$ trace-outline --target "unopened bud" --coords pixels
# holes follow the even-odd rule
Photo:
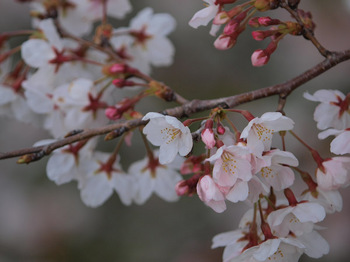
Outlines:
[[[175,187],[175,190],[178,196],[188,195],[187,194],[189,193],[189,187],[186,182],[187,181],[183,180],[179,182],[178,182]]]
[[[223,135],[226,131],[226,130],[222,124],[220,123],[218,123],[217,126],[217,132],[219,135]]]
[[[135,86],[136,84],[136,83],[132,81],[128,81],[124,79],[115,79],[112,81],[113,85],[114,85],[119,88],[122,88],[128,86]]]

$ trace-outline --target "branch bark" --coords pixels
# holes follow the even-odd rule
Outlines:
[[[192,114],[212,109],[216,107],[231,108],[244,103],[275,95],[286,98],[291,92],[303,84],[313,79],[333,67],[342,62],[350,59],[350,49],[342,52],[332,52],[325,60],[296,77],[286,82],[237,95],[217,99],[205,100],[193,100],[180,106],[165,110],[161,113],[179,118],[192,115]],[[113,137],[117,137],[130,130],[139,126],[145,125],[147,122],[140,119],[133,119],[135,120],[123,121],[119,121],[113,124],[94,129],[87,129],[47,145],[22,149],[10,152],[0,153],[0,160],[32,154],[33,161],[38,160],[45,156],[50,154],[54,150],[69,144],[96,136],[103,135],[113,132]]]

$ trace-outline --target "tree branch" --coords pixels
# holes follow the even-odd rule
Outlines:
[[[208,100],[193,100],[180,106],[165,110],[161,113],[180,118],[217,107],[231,108],[244,103],[275,95],[279,95],[285,98],[294,90],[303,84],[313,79],[333,67],[342,62],[350,59],[350,49],[342,52],[333,52],[322,62],[294,78],[284,83],[233,96],[223,98]],[[44,146],[26,148],[15,151],[4,153],[0,153],[0,159],[6,159],[34,153],[32,161],[41,159],[43,156],[48,155],[54,150],[75,142],[96,136],[103,135],[113,132],[113,139],[134,128],[140,126],[144,125],[148,122],[140,119],[133,119],[135,120],[124,121],[120,121],[116,123],[95,129],[87,129],[60,140]]]

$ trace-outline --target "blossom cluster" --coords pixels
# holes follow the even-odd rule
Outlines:
[[[213,19],[210,35],[215,36],[222,26],[224,26],[222,33],[217,38],[214,43],[215,47],[220,50],[226,50],[231,48],[235,45],[240,34],[245,31],[247,24],[253,28],[264,27],[271,27],[265,31],[261,30],[253,31],[252,36],[254,40],[261,41],[265,39],[270,39],[270,42],[265,49],[259,49],[253,52],[251,59],[253,65],[258,67],[267,64],[272,54],[277,48],[279,41],[283,39],[286,35],[300,35],[305,28],[313,32],[315,28],[310,12],[305,12],[301,9],[297,9],[297,14],[303,22],[303,27],[296,22],[288,21],[284,22],[277,19],[273,19],[269,17],[252,17],[258,12],[264,12],[275,9],[280,8],[280,1],[266,0],[261,0],[245,1],[244,3],[231,7],[237,0],[202,0],[206,3],[206,7],[195,14],[189,22],[189,25],[195,28],[201,26],[205,26]],[[295,9],[298,5],[299,1],[288,1],[289,7]]]

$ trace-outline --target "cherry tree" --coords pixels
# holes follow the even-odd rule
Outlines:
[[[115,194],[123,205],[144,205],[154,195],[167,202],[174,202],[182,198],[198,198],[210,213],[223,213],[244,201],[248,211],[239,219],[238,229],[213,235],[212,248],[223,247],[222,261],[298,261],[303,254],[312,258],[321,258],[333,249],[324,236],[319,223],[326,219],[326,215],[342,211],[343,201],[339,190],[350,185],[350,89],[343,93],[334,86],[320,86],[316,92],[305,92],[297,98],[294,91],[304,88],[305,84],[350,59],[350,50],[332,51],[322,44],[316,33],[317,20],[312,17],[313,10],[304,10],[304,1],[292,0],[198,0],[198,9],[187,22],[192,31],[191,37],[196,38],[197,28],[208,27],[207,32],[212,38],[212,50],[229,54],[240,48],[240,38],[251,34],[250,42],[259,46],[247,59],[251,62],[251,67],[267,68],[273,59],[285,55],[277,49],[292,37],[302,39],[305,45],[312,45],[319,55],[319,62],[300,72],[297,76],[269,86],[218,98],[204,99],[200,96],[201,87],[192,82],[194,94],[191,98],[183,95],[165,79],[157,79],[154,74],[158,67],[168,67],[174,62],[176,46],[170,39],[178,21],[182,19],[148,6],[133,11],[134,2],[126,0],[17,0],[30,9],[32,29],[0,32],[0,114],[7,118],[31,124],[46,130],[48,135],[37,141],[30,141],[33,146],[3,152],[0,146],[0,159],[17,158],[17,164],[29,164],[47,158],[46,170],[47,178],[58,185],[74,182],[83,204],[91,208],[101,207]],[[300,127],[300,121],[288,104],[290,98],[309,102],[309,108],[315,107],[313,117],[307,120],[309,126]],[[276,97],[266,111],[249,109],[248,102]],[[327,144],[327,152],[317,150],[308,130],[311,125],[320,131],[311,135],[321,143]],[[125,160],[121,151],[142,152],[143,158],[133,161]],[[153,101],[162,101],[162,108],[155,111]],[[191,50],[187,49],[183,63],[191,56]],[[302,157],[309,155],[312,163],[306,164]],[[298,57],[301,64],[308,58]],[[24,41],[13,44],[18,37]],[[345,2],[333,5],[341,7]],[[120,26],[121,19],[126,26]]]

